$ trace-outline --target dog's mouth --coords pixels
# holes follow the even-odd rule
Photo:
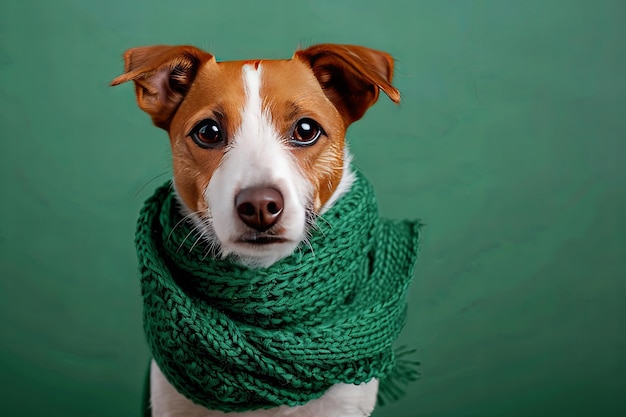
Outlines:
[[[288,240],[279,236],[274,235],[260,234],[250,236],[246,236],[238,240],[240,243],[244,243],[256,245],[266,245],[278,243],[283,243]]]

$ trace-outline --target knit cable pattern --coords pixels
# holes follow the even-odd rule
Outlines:
[[[319,397],[332,385],[340,382],[358,384],[379,377],[383,393],[386,378],[395,375],[404,381],[414,379],[416,371],[399,370],[393,345],[405,322],[407,288],[412,277],[418,249],[420,223],[416,221],[393,221],[380,218],[372,187],[360,172],[356,171],[356,181],[349,192],[318,220],[307,245],[303,243],[293,254],[268,268],[250,269],[226,259],[207,258],[205,246],[197,242],[192,225],[182,219],[170,183],[161,187],[146,201],[138,220],[136,241],[144,307],[144,327],[153,357],[168,380],[177,390],[198,404],[221,411],[241,411],[285,405],[295,406]],[[397,382],[390,381],[388,392],[397,391]]]

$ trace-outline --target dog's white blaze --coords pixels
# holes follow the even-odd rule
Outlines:
[[[241,125],[228,145],[228,149],[219,168],[214,173],[207,188],[206,197],[213,219],[213,226],[216,236],[220,242],[223,255],[234,254],[247,264],[255,266],[267,266],[290,254],[305,236],[305,206],[310,197],[310,186],[301,173],[295,160],[272,123],[272,116],[264,109],[261,91],[262,85],[262,66],[245,65],[241,73],[246,96]],[[282,236],[289,242],[262,246],[252,246],[237,241],[241,235],[249,231],[237,215],[234,203],[237,191],[253,186],[267,186],[276,188],[283,194],[284,208],[279,224],[283,231]]]

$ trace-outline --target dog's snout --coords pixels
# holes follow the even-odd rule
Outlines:
[[[241,190],[237,195],[235,199],[235,205],[238,216],[248,226],[260,232],[264,232],[274,225],[279,219],[282,213],[284,206],[284,200],[282,194],[277,189],[266,187],[254,187]]]

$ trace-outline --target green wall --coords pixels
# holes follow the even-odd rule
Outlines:
[[[420,217],[427,223],[423,249],[410,295],[410,316],[402,342],[419,348],[423,376],[400,402],[378,410],[375,416],[626,416],[626,303],[626,166],[626,2],[622,1],[328,1],[61,1],[3,0],[0,6],[0,330],[0,416],[138,416],[142,380],[148,358],[141,327],[141,310],[132,241],[135,218],[143,199],[170,174],[167,139],[135,105],[131,85],[110,89],[106,83],[122,71],[121,52],[128,47],[156,43],[189,43],[208,49],[220,59],[289,57],[297,46],[323,42],[357,43],[388,51],[398,58],[396,84],[404,96],[399,108],[384,98],[348,133],[355,159],[376,186],[383,214],[394,217]]]

